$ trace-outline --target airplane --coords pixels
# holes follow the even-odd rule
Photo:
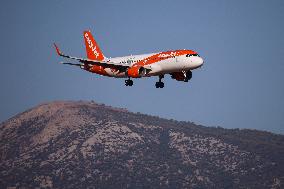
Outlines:
[[[179,81],[188,82],[192,77],[192,70],[199,68],[203,65],[204,61],[195,51],[189,50],[177,50],[146,54],[125,56],[121,57],[109,58],[105,57],[91,33],[90,31],[84,31],[83,35],[85,43],[87,58],[79,58],[70,56],[63,54],[55,43],[54,44],[57,54],[62,57],[78,61],[80,63],[64,62],[59,63],[70,65],[77,66],[84,70],[101,75],[110,77],[121,78],[126,78],[125,83],[126,86],[132,86],[133,82],[132,78],[141,78],[145,77],[158,76],[159,78],[155,85],[156,88],[164,88],[164,84],[162,80],[165,74],[171,75],[171,78]]]

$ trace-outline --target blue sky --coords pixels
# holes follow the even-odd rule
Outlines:
[[[91,100],[117,107],[123,107],[135,112],[139,112],[167,118],[190,121],[207,126],[219,126],[227,128],[248,128],[272,131],[278,133],[284,133],[284,24],[284,1],[279,0],[269,1],[264,0],[254,1],[213,1],[209,0],[191,1],[115,1],[0,1],[0,20],[1,24],[0,37],[1,58],[0,81],[1,90],[0,97],[0,122],[16,114],[40,103],[56,100]],[[111,57],[176,49],[191,49],[197,51],[206,61],[202,69],[194,71],[192,80],[188,83],[178,82],[166,76],[164,89],[157,89],[153,86],[157,80],[155,77],[137,80],[135,78],[133,87],[124,87],[124,80],[104,77],[89,73],[73,67],[58,64],[62,59],[57,57],[52,44],[56,41],[63,52],[74,56],[85,57],[85,50],[82,32],[87,29],[91,30],[105,55]]]

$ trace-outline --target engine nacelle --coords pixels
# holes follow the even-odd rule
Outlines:
[[[171,73],[171,78],[177,80],[177,81],[181,81],[188,82],[192,77],[192,73],[190,70],[186,72],[186,77],[185,74],[182,72],[175,72]]]
[[[138,66],[136,67],[132,67],[127,70],[127,76],[134,78],[139,78],[145,76],[146,72],[146,69],[145,68],[140,66],[140,67]]]

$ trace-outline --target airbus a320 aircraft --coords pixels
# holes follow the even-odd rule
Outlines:
[[[172,78],[178,81],[182,81],[187,82],[192,78],[192,74],[191,70],[201,67],[203,64],[203,59],[195,52],[191,50],[178,50],[154,53],[137,55],[126,56],[122,57],[108,58],[104,56],[102,52],[97,43],[93,37],[90,31],[84,31],[84,37],[87,55],[87,59],[83,58],[72,57],[64,54],[60,51],[58,47],[54,44],[58,55],[67,58],[79,61],[81,63],[60,62],[63,64],[73,65],[90,72],[105,76],[120,78],[128,78],[125,82],[125,86],[132,86],[134,81],[130,78],[140,78],[144,77],[157,76],[159,77],[159,81],[155,83],[156,88],[163,88],[165,84],[161,81],[165,74],[170,74]]]

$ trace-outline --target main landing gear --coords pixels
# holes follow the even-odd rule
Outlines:
[[[155,86],[157,87],[155,88],[164,88],[164,83],[162,82],[162,78],[164,78],[164,75],[159,75],[159,80],[160,81],[156,82]]]
[[[158,88],[164,88],[164,82],[162,82],[162,80],[164,77],[164,75],[159,75],[159,80],[160,81],[156,82],[155,87]],[[132,86],[133,84],[133,79],[132,81],[129,77],[126,81],[125,79],[125,85],[128,86]]]
[[[125,79],[125,85],[128,86],[132,86],[133,84],[133,79],[132,81],[129,77],[126,81]]]

